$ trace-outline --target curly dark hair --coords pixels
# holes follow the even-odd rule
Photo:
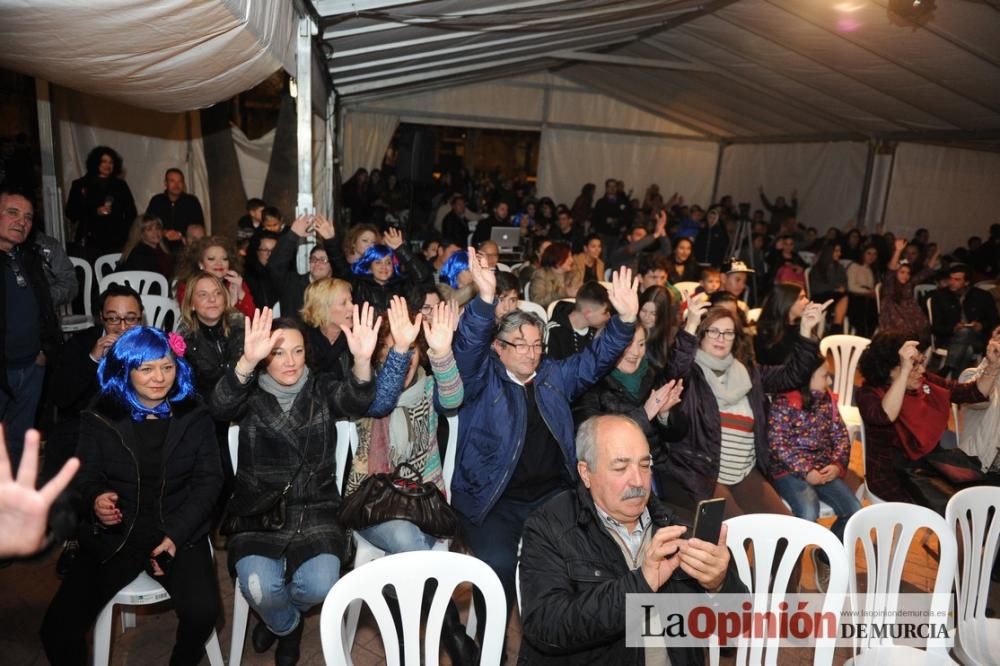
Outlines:
[[[86,161],[86,171],[88,175],[94,176],[98,175],[101,158],[105,155],[109,155],[112,159],[113,163],[112,178],[117,177],[121,174],[123,166],[123,161],[120,155],[113,149],[107,146],[100,145],[94,148],[89,152]]]
[[[900,365],[899,350],[905,342],[915,338],[904,333],[893,331],[887,331],[876,334],[871,341],[870,345],[861,355],[858,362],[859,369],[866,384],[877,387],[890,385],[890,372]]]

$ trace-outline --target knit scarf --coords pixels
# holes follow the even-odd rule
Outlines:
[[[695,358],[696,364],[701,368],[708,383],[719,404],[720,410],[729,406],[734,406],[743,401],[752,388],[749,373],[744,365],[731,354],[721,359],[713,356],[698,348]]]
[[[648,361],[644,356],[636,370],[629,374],[623,372],[616,368],[610,372],[611,377],[621,383],[627,392],[632,396],[637,399],[641,398],[640,392],[642,383],[648,368]]]
[[[401,393],[395,409],[388,416],[373,419],[370,445],[368,449],[368,473],[373,474],[394,471],[393,459],[409,462],[415,438],[423,433],[411,433],[410,424],[422,417],[429,408],[426,375],[422,367],[418,366],[413,384]]]
[[[258,379],[258,383],[261,389],[275,397],[283,413],[287,413],[291,408],[297,396],[301,390],[309,376],[309,371],[308,367],[304,367],[302,376],[291,386],[282,385],[265,372],[260,374]]]
[[[161,419],[170,417],[171,413],[171,408],[169,402],[165,400],[156,406],[152,408],[145,406],[136,399],[130,401],[131,415],[133,421],[138,422],[145,420],[149,415]]]

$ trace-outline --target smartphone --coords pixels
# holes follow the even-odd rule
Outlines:
[[[160,569],[164,574],[168,573],[170,567],[174,558],[169,552],[164,551],[153,557]]]
[[[726,502],[725,497],[700,501],[696,509],[693,529],[691,533],[693,537],[709,543],[716,544],[719,540]]]

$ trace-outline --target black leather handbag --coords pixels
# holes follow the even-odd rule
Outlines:
[[[362,482],[355,491],[345,498],[339,516],[341,523],[347,528],[359,530],[391,520],[406,520],[413,523],[424,532],[438,538],[454,538],[458,532],[458,518],[454,510],[447,502],[442,492],[432,482],[423,482],[421,474],[409,463],[400,463],[392,473],[383,473],[371,475]],[[405,478],[400,475],[401,468],[408,468],[416,478]]]
[[[279,531],[284,527],[286,519],[286,496],[303,465],[301,463],[295,473],[282,489],[276,489],[255,496],[245,501],[233,494],[227,504],[224,516],[219,527],[220,534],[227,536],[243,532],[256,531]]]

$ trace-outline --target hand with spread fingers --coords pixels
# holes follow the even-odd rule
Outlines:
[[[391,334],[393,338],[393,347],[398,353],[406,354],[418,336],[421,328],[422,314],[417,312],[415,320],[410,320],[407,303],[402,297],[395,295],[391,300],[387,315]]]
[[[329,240],[334,238],[336,233],[334,224],[331,220],[321,215],[315,215],[313,219],[314,228],[319,237],[324,240]]]
[[[709,299],[706,294],[692,294],[685,299],[686,305],[686,310],[685,331],[692,335],[697,335],[697,330],[704,315],[711,306]]]
[[[448,302],[440,302],[433,306],[431,312],[423,321],[423,328],[428,347],[428,354],[435,358],[441,358],[446,356],[450,353],[455,329],[457,328],[458,312],[457,302],[453,300]]]
[[[633,278],[631,268],[623,267],[612,274],[611,287],[608,291],[609,300],[622,321],[629,323],[635,323],[639,309],[638,299],[639,277]]]
[[[494,273],[488,266],[486,257],[476,252],[475,248],[470,246],[468,249],[468,263],[470,272],[478,290],[480,298],[484,301],[492,305],[496,289],[496,278]]]
[[[352,327],[348,328],[342,328],[342,332],[345,337],[350,351],[354,359],[353,373],[358,380],[369,381],[372,375],[371,368],[371,358],[378,343],[378,333],[382,323],[382,316],[375,318],[375,309],[366,301],[360,308],[356,303],[353,307]]]
[[[404,240],[402,232],[398,229],[394,227],[389,227],[386,231],[383,239],[386,245],[395,251],[402,245]]]

